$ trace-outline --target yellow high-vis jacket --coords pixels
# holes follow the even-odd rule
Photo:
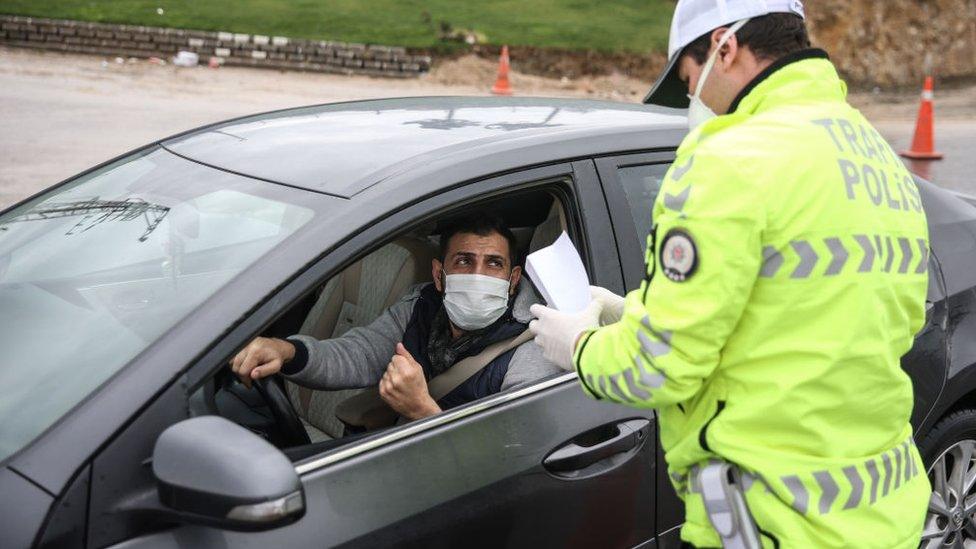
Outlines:
[[[746,476],[746,499],[766,547],[918,547],[931,489],[908,422],[913,406],[912,384],[899,365],[924,321],[929,246],[926,219],[916,184],[894,151],[858,111],[846,103],[846,87],[823,51],[811,49],[775,63],[750,85],[729,112],[702,125],[685,138],[653,208],[654,229],[648,240],[646,281],[627,296],[622,320],[582,335],[573,358],[584,390],[591,396],[636,407],[659,409],[660,434],[672,482],[687,507],[682,539],[702,548],[722,546],[706,514],[696,472],[713,458],[736,464]]]

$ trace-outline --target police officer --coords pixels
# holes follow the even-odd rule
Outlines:
[[[927,225],[917,187],[892,149],[858,111],[846,103],[846,88],[824,50],[810,49],[800,0],[679,0],[670,35],[669,64],[645,102],[688,109],[691,131],[682,143],[651,213],[655,227],[647,241],[646,280],[624,299],[597,287],[590,308],[573,315],[536,305],[531,329],[550,360],[577,371],[584,392],[596,399],[659,410],[660,435],[673,485],[685,503],[686,519],[680,538],[697,547],[918,547],[931,489],[911,433],[912,386],[899,364],[924,321],[928,262]],[[754,544],[735,536],[745,531],[755,532]]]

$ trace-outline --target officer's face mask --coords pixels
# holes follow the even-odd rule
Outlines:
[[[715,112],[702,101],[701,94],[706,80],[714,66],[714,64],[721,49],[728,40],[750,20],[748,18],[735,23],[724,33],[717,46],[707,60],[697,82],[695,93],[688,96],[690,101],[688,112],[689,128],[693,130],[702,124],[717,116]]]
[[[449,318],[456,327],[467,331],[481,329],[490,325],[502,316],[508,308],[510,279],[503,279],[477,274],[452,274],[444,277],[444,305]]]

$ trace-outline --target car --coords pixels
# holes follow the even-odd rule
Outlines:
[[[687,127],[685,112],[643,105],[571,99],[430,97],[347,102],[279,111],[218,123],[157,142],[73,177],[0,213],[0,350],[0,528],[4,547],[94,547],[521,546],[677,547],[683,511],[667,477],[653,412],[592,400],[580,390],[574,373],[557,374],[416,421],[345,440],[333,412],[349,391],[312,391],[269,379],[250,392],[235,384],[226,362],[253,337],[307,333],[326,338],[368,321],[409,285],[429,279],[430,250],[445,220],[475,210],[494,211],[513,226],[523,252],[540,248],[566,231],[579,250],[592,282],[619,293],[636,288],[644,275],[643,246],[651,227],[650,208]],[[925,534],[935,542],[976,533],[970,500],[976,426],[976,207],[972,200],[917,180],[932,231],[927,321],[902,365],[914,382],[913,426],[937,490]],[[307,441],[330,438],[341,442],[319,451]]]

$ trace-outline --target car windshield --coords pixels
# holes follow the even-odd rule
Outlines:
[[[0,461],[22,448],[240,272],[312,219],[315,212],[302,202],[310,193],[247,178],[186,161],[163,149],[157,148],[115,162],[0,215],[0,435]]]

